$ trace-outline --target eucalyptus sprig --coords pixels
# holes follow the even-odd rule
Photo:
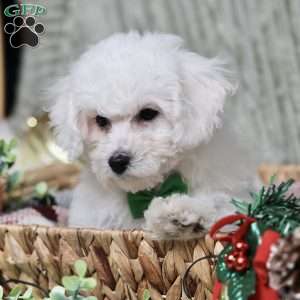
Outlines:
[[[7,297],[3,297],[4,293],[3,294],[3,289],[0,285],[0,300],[6,299],[9,300],[34,300],[31,287],[29,288],[22,294],[23,289],[19,286],[14,287],[9,293]]]
[[[50,293],[48,298],[45,298],[45,300],[97,300],[97,298],[93,296],[89,296],[85,297],[80,294],[83,292],[87,292],[92,290],[96,287],[97,283],[95,279],[91,277],[87,278],[85,277],[87,272],[87,265],[85,261],[81,260],[77,260],[74,265],[75,273],[78,275],[66,276],[62,277],[62,282],[63,286],[57,286],[52,289]]]
[[[96,296],[83,296],[82,293],[90,292],[96,287],[97,283],[95,279],[91,277],[85,277],[87,272],[87,265],[85,261],[81,260],[77,260],[74,265],[76,275],[68,276],[63,276],[62,281],[63,286],[56,286],[50,291],[48,296],[43,299],[46,300],[97,300]],[[32,292],[32,288],[28,288],[23,294],[23,288],[19,286],[14,287],[5,298],[3,295],[3,289],[0,285],[0,300],[36,300]]]

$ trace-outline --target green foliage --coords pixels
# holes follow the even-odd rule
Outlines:
[[[0,141],[0,174],[1,176],[6,173],[8,169],[12,167],[15,162],[16,158],[15,151],[16,144],[16,140],[13,139],[9,142],[5,142],[2,138]]]
[[[97,283],[94,278],[85,278],[87,270],[87,266],[85,261],[81,260],[77,260],[74,265],[75,273],[78,275],[67,276],[63,276],[62,281],[63,287],[57,286],[52,289],[47,300],[97,300],[97,298],[93,296],[83,297],[80,292],[85,292],[92,291],[96,287]]]
[[[223,250],[219,256],[218,259],[216,271],[218,280],[227,285],[226,298],[224,294],[224,299],[228,298],[229,299],[234,299],[247,300],[251,295],[255,293],[256,286],[256,282],[255,273],[252,266],[244,272],[238,272],[234,270],[229,269],[225,261],[225,257],[233,250],[233,245],[228,244]],[[257,246],[260,240],[261,232],[257,225],[257,223],[253,223],[250,228],[245,238],[246,241],[250,247],[247,257],[251,263],[256,251]]]
[[[32,292],[32,288],[28,288],[22,295],[23,289],[19,286],[15,286],[10,292],[7,297],[4,298],[4,299],[11,300],[34,300],[34,298]],[[2,292],[2,297],[0,298],[1,300],[3,296],[3,293]],[[2,290],[3,292],[3,289]]]
[[[0,141],[0,176],[5,176],[7,179],[7,184],[6,189],[8,192],[15,188],[20,182],[22,177],[21,173],[16,171],[11,174],[8,173],[8,171],[14,164],[16,160],[15,148],[17,143],[16,144],[16,140],[13,139],[9,142],[5,142],[2,138]]]
[[[48,296],[43,299],[46,300],[97,300],[97,298],[93,296],[83,296],[81,292],[90,292],[96,287],[97,283],[95,279],[90,277],[89,279],[85,277],[87,270],[87,266],[84,260],[77,260],[74,265],[75,273],[78,275],[66,276],[62,278],[62,282],[63,286],[56,286],[50,291]],[[3,297],[3,289],[0,285],[0,300],[35,300],[32,294],[32,288],[29,288],[22,294],[23,289],[19,286],[14,287],[6,297]]]
[[[35,187],[35,188],[34,192],[36,197],[38,198],[42,198],[47,194],[48,190],[48,186],[46,182],[39,182]]]
[[[219,256],[216,270],[218,279],[223,283],[225,283],[228,287],[227,291],[229,299],[234,299],[247,300],[250,295],[254,294],[256,281],[255,278],[255,274],[254,269],[250,268],[244,272],[237,272],[233,270],[229,270],[225,262],[225,256],[232,251],[232,246],[228,244],[224,249]]]
[[[46,182],[39,182],[35,187],[33,194],[31,195],[27,198],[17,197],[19,198],[12,198],[11,196],[10,201],[5,202],[4,211],[6,212],[10,212],[27,207],[42,206],[47,207],[52,206],[57,204],[55,198],[49,189],[49,188]],[[13,190],[16,186],[10,185],[11,187],[9,191]]]
[[[287,193],[294,181],[291,179],[278,185],[274,184],[275,177],[272,176],[269,187],[264,187],[257,193],[251,193],[252,203],[245,202],[240,200],[235,199],[231,200],[239,212],[255,219],[257,221],[252,223],[247,233],[244,238],[250,247],[247,254],[247,257],[250,263],[250,267],[244,272],[238,272],[228,268],[224,258],[232,251],[233,247],[229,243],[219,255],[216,269],[218,280],[226,285],[226,289],[223,293],[222,299],[236,299],[245,300],[255,293],[256,280],[255,275],[255,271],[251,265],[262,235],[265,230],[270,229],[278,232],[283,236],[287,235],[300,225],[300,199],[291,194]]]
[[[65,295],[65,288],[64,288],[60,286],[55,286],[51,291],[49,295],[49,298],[45,298],[45,300],[63,300],[68,299]]]
[[[81,278],[85,277],[87,270],[87,266],[85,262],[86,261],[81,260],[77,260],[75,263],[74,268],[75,266],[75,271],[79,276]]]
[[[4,177],[6,182],[6,192],[8,193],[9,201],[6,202],[3,209],[4,212],[10,212],[27,207],[38,206],[51,206],[56,205],[55,197],[49,192],[48,186],[46,182],[40,182],[36,185],[33,193],[29,197],[25,198],[19,196],[15,196],[13,192],[20,184],[22,180],[23,175],[20,171],[10,172],[9,171],[16,159],[15,150],[16,145],[16,141],[12,139],[9,143],[3,140],[0,140],[0,176]]]
[[[278,185],[278,186],[273,183],[274,179],[272,177],[270,186],[262,188],[259,193],[251,193],[253,201],[251,204],[238,200],[233,200],[232,202],[240,213],[246,214],[256,219],[260,230],[271,229],[281,233],[281,235],[285,236],[292,232],[296,227],[300,226],[300,199],[291,194],[286,193],[294,182],[295,181],[291,179]]]
[[[13,172],[13,173],[8,175],[7,180],[7,188],[6,188],[8,192],[9,192],[16,188],[20,183],[22,179],[23,175],[21,172],[17,171]]]
[[[40,205],[49,206],[56,205],[56,202],[54,197],[50,192],[49,188],[46,182],[39,182],[35,187],[35,188],[33,196],[34,203]]]
[[[150,291],[147,289],[145,289],[143,293],[143,300],[150,300],[151,298]]]

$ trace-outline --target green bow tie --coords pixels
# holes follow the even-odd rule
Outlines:
[[[135,219],[144,217],[144,212],[149,206],[153,198],[158,197],[166,197],[174,193],[186,194],[188,191],[188,186],[183,180],[179,173],[173,173],[167,177],[164,182],[159,185],[159,186],[154,188],[150,190],[146,190],[140,191],[136,193],[130,193],[132,192],[127,193],[128,204],[132,215]]]

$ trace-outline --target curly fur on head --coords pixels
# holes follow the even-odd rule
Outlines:
[[[185,49],[181,38],[171,34],[146,33],[142,35],[136,32],[116,34],[100,42],[88,50],[73,66],[68,76],[60,81],[53,89],[54,104],[50,110],[51,121],[56,131],[58,143],[74,158],[84,153],[89,161],[89,176],[95,176],[99,189],[104,190],[108,187],[113,191],[120,193],[122,200],[126,191],[136,191],[150,188],[160,183],[170,171],[180,169],[188,181],[197,174],[203,176],[199,162],[207,165],[214,160],[220,161],[220,148],[214,158],[209,157],[211,151],[201,150],[209,144],[216,128],[221,127],[221,116],[226,95],[234,91],[235,87],[228,78],[229,73],[224,67],[224,63],[217,58],[207,59]],[[110,157],[117,152],[130,153],[131,159],[128,169],[121,176],[113,172],[108,163]],[[141,109],[150,108],[159,112],[158,116],[150,122],[138,122],[137,117]],[[109,127],[104,129],[97,126],[96,115],[104,117],[109,121]],[[186,169],[192,158],[191,170]],[[131,224],[127,219],[124,224]],[[200,178],[197,182],[205,182]],[[207,154],[201,157],[201,152]],[[83,181],[81,186],[87,185]],[[216,172],[221,172],[217,167]]]
[[[125,189],[138,183],[142,177],[147,177],[147,186],[151,181],[155,185],[157,180],[174,166],[174,159],[183,152],[209,140],[215,128],[220,126],[220,114],[223,110],[225,95],[233,90],[232,84],[226,79],[222,61],[204,58],[183,48],[183,40],[174,35],[148,33],[143,35],[133,32],[127,34],[116,34],[100,43],[86,52],[73,67],[68,77],[64,78],[54,89],[56,102],[51,111],[52,125],[56,128],[58,143],[69,152],[71,158],[75,158],[93,143],[94,150],[90,152],[93,167],[101,172],[94,171],[99,177],[104,179],[110,176],[106,160],[114,152],[121,149],[134,153],[135,158],[130,177],[119,182]],[[162,115],[146,128],[135,126],[131,120],[145,106],[156,107]],[[93,120],[98,113],[114,121],[109,134],[98,132]]]

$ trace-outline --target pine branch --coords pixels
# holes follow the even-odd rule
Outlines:
[[[281,234],[286,235],[300,225],[300,198],[298,198],[292,194],[287,193],[289,189],[294,182],[291,178],[290,180],[283,182],[277,186],[275,184],[271,183],[269,187],[263,187],[259,193],[252,193],[250,194],[253,200],[251,204],[238,200],[233,199],[232,201],[240,213],[244,213],[248,210],[248,215],[256,219],[262,229],[272,229],[280,232]]]

